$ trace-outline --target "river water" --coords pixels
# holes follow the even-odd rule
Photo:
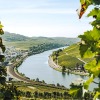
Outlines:
[[[62,72],[59,72],[51,68],[48,64],[48,57],[51,53],[52,55],[53,50],[54,51],[58,49],[54,49],[52,50],[46,51],[42,53],[34,55],[33,55],[29,57],[25,60],[24,61],[20,67],[19,66],[18,70],[20,73],[24,73],[25,75],[26,76],[30,78],[30,79],[34,79],[39,78],[40,81],[44,80],[45,82],[51,84],[55,84],[59,83],[60,85],[64,85],[65,87],[70,88],[70,86],[71,82],[79,78],[81,78],[85,80],[88,78],[84,76],[75,75],[73,74],[69,74],[65,73],[67,74],[62,74]],[[98,86],[97,85],[93,83],[90,85],[90,90],[94,90],[92,89]]]

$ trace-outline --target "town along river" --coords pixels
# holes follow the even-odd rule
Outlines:
[[[86,79],[88,78],[85,76],[76,75],[72,74],[69,74],[65,73],[67,74],[62,74],[62,72],[59,72],[50,67],[48,63],[49,55],[52,54],[53,50],[54,51],[58,49],[54,49],[52,50],[46,51],[42,53],[34,55],[31,56],[26,59],[18,69],[19,72],[25,74],[25,76],[31,78],[29,79],[34,79],[39,78],[40,81],[44,80],[46,83],[51,84],[55,84],[59,83],[60,85],[64,85],[65,87],[70,88],[70,86],[68,86],[72,83],[71,82],[79,78],[81,78],[85,80]],[[97,87],[97,85],[93,83],[92,85],[91,83],[90,90],[91,90],[96,87]]]

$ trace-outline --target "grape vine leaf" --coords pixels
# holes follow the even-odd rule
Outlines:
[[[95,52],[94,54],[89,48],[87,51],[85,51],[83,58],[93,58],[95,56]]]
[[[76,10],[78,14],[79,18],[80,19],[85,12],[88,7],[88,6],[92,4],[92,1],[90,0],[80,0],[81,6],[80,8]]]
[[[100,92],[96,92],[95,96],[94,96],[93,100],[97,100],[96,99],[100,94]]]
[[[100,36],[100,31],[96,28],[94,27],[92,32],[91,30],[91,35],[94,40],[97,41],[99,40]]]
[[[84,85],[84,89],[87,89],[88,90],[90,84],[93,80],[93,76],[89,78],[83,85]]]
[[[90,42],[99,40],[100,36],[99,30],[98,29],[94,27],[93,30],[85,32],[84,31],[84,35],[79,35],[79,39],[80,38],[85,41],[87,42],[85,43],[90,43],[88,42],[92,41]]]
[[[97,51],[97,48],[99,53],[99,47],[100,49],[99,45],[100,43],[96,42],[99,41],[100,37],[100,35],[99,30],[95,27],[94,26],[93,30],[85,32],[84,31],[84,35],[79,35],[79,39],[80,37],[83,42],[84,40],[84,44],[81,43],[80,46],[79,50],[80,50],[81,57],[88,58],[93,58],[95,55]],[[98,46],[97,47],[97,45],[98,45]]]
[[[2,30],[3,26],[0,21],[0,35],[4,34],[4,31]]]
[[[95,26],[99,25],[100,27],[100,20],[96,20],[92,22],[91,25]]]
[[[99,13],[99,8],[95,8],[91,11],[90,12],[87,16],[89,16],[87,17],[94,16],[95,15],[96,17]]]
[[[78,93],[78,90],[79,92],[80,88],[71,88],[69,92],[69,94],[73,96],[74,97],[76,97]]]
[[[93,61],[92,59],[92,61],[88,63],[84,66],[86,70],[90,71],[88,72],[94,75],[94,77],[98,77],[98,76],[100,73],[100,61],[98,61],[98,64],[95,58]]]
[[[100,5],[100,0],[90,0],[96,5]]]
[[[4,28],[3,27],[3,26],[0,21],[0,29]]]

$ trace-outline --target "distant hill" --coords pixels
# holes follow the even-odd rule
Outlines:
[[[5,32],[4,36],[3,34],[2,37],[5,41],[11,41],[9,42],[16,41],[25,41],[29,39],[30,39],[30,38],[22,35],[13,33]]]
[[[13,46],[17,47],[15,48],[29,49],[29,48],[37,45],[43,44],[47,43],[45,44],[56,44],[60,46],[70,45],[76,43],[80,41],[78,38],[72,38],[58,37],[29,37],[18,34],[13,33],[5,32],[4,36],[3,34],[2,37],[4,41],[5,45],[10,46],[8,45]]]

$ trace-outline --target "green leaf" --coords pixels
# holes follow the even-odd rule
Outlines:
[[[100,31],[96,28],[94,27],[92,31],[91,30],[91,34],[90,34],[93,39],[93,40],[98,41],[100,38]]]
[[[100,20],[96,20],[94,21],[90,24],[96,27],[96,25],[99,25],[100,27]]]
[[[82,57],[83,57],[85,52],[87,51],[88,47],[87,45],[80,44],[80,48],[79,48],[81,56]]]
[[[73,85],[69,91],[69,94],[73,96],[71,97],[80,98],[81,98],[83,93],[82,88],[84,86],[74,86],[73,88]]]
[[[86,2],[87,7],[93,3],[92,0],[85,0]]]
[[[95,56],[96,52],[99,52],[100,50],[98,50],[99,49],[99,46],[97,46],[98,45],[98,42],[96,42],[100,40],[100,33],[98,29],[95,26],[92,31],[87,31],[87,32],[84,32],[84,35],[80,35],[79,38],[81,38],[82,41],[84,41],[84,44],[81,43],[80,46],[79,50],[80,50],[81,57],[84,57],[84,58],[93,58]],[[98,50],[98,51],[97,50]]]
[[[81,5],[82,4],[86,3],[87,7],[92,4],[92,1],[90,0],[80,0]]]
[[[97,16],[99,12],[99,9],[97,8],[95,8],[91,11],[90,12],[87,16],[88,16],[88,17],[96,15]]]
[[[0,62],[4,62],[5,58],[5,56],[4,55],[0,55]]]
[[[92,61],[88,63],[84,66],[86,70],[89,70],[87,71],[91,72],[91,68],[95,68],[96,64],[97,63],[95,59],[93,60]]]
[[[93,82],[93,76],[89,78],[84,84],[84,88],[88,90],[90,83]]]
[[[98,77],[98,76],[100,73],[100,61],[97,63],[96,59],[92,60],[92,61],[88,63],[84,66],[86,70],[87,70],[96,77]]]
[[[100,40],[96,43],[96,47],[99,48],[100,48]]]
[[[80,88],[71,88],[69,92],[69,94],[73,96],[74,97],[76,97]]]
[[[3,27],[3,26],[0,21],[0,29],[4,28]]]
[[[96,5],[100,5],[100,0],[92,0],[92,2]]]
[[[93,100],[97,100],[95,99],[99,97],[97,96],[100,96],[100,92],[96,92],[95,96],[94,96]]]
[[[83,4],[85,0],[80,0],[80,3]]]
[[[78,37],[82,39],[84,41],[86,42],[84,43],[90,43],[90,41],[93,41],[93,37],[91,35],[91,31],[87,31],[83,33],[85,34],[83,35],[79,35]]]
[[[80,38],[86,42],[87,43],[89,43],[93,41],[93,42],[99,40],[100,36],[100,32],[99,34],[100,31],[96,28],[94,27],[92,31],[90,31],[84,32],[84,35],[79,35],[79,39]]]
[[[93,58],[95,55],[95,53],[94,53],[90,50],[89,49],[84,53],[83,58]]]

